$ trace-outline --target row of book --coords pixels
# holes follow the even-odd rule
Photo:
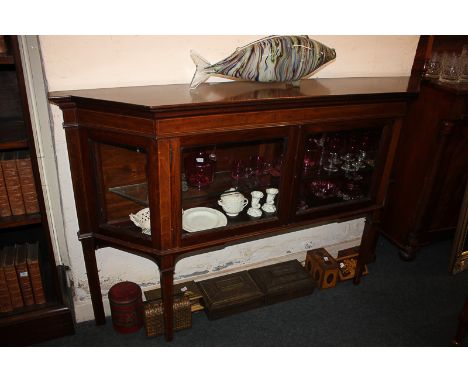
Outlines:
[[[17,151],[7,151],[0,153],[0,217],[7,217],[13,215],[18,215],[31,214],[39,212],[39,207],[34,179],[32,168],[30,155],[28,150],[21,150]]]
[[[10,312],[16,309],[37,304],[44,304],[46,301],[39,264],[39,243],[32,243],[17,244],[5,247],[0,252],[0,313]]]

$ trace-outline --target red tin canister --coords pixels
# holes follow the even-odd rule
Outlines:
[[[140,330],[143,325],[143,305],[141,288],[135,283],[128,281],[123,281],[112,286],[108,293],[111,311],[113,325],[115,330],[120,333],[131,333]]]

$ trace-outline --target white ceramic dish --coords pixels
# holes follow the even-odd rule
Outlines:
[[[138,227],[142,228],[142,233],[149,235],[151,235],[150,218],[150,212],[149,208],[145,208],[135,213],[137,214],[130,214],[129,217],[132,222]]]
[[[215,209],[203,207],[196,207],[184,211],[182,215],[182,221],[183,229],[188,232],[194,232],[226,226],[227,224],[227,219],[225,215],[221,212]]]

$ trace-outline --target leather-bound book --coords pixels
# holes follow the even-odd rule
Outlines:
[[[23,301],[26,306],[35,304],[34,299],[31,282],[29,276],[27,265],[27,254],[28,250],[26,244],[17,245],[16,246],[16,253],[15,266],[23,300]]]
[[[15,246],[4,247],[4,252],[3,269],[8,288],[9,293],[13,309],[20,308],[24,306],[20,287],[16,271],[15,264],[16,250]]]
[[[1,165],[0,166],[0,217],[7,217],[12,215],[9,202],[7,191],[3,175],[3,173]]]
[[[36,304],[42,304],[46,302],[40,269],[39,260],[39,245],[37,242],[32,244],[28,243],[27,246],[27,266],[32,287],[34,298]]]
[[[3,172],[3,175],[7,191],[10,207],[13,215],[22,215],[26,213],[23,200],[19,177],[16,164],[16,152],[3,152],[2,155],[1,164]]]
[[[29,151],[25,150],[17,152],[16,162],[23,198],[25,209],[27,214],[30,214],[39,212],[39,206],[38,202],[36,189],[30,156]]]
[[[7,283],[3,269],[3,265],[5,257],[5,253],[2,249],[0,252],[0,313],[3,313],[8,312],[13,310],[9,293]]]

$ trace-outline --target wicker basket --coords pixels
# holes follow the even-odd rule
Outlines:
[[[144,302],[144,316],[146,332],[148,338],[158,336],[163,334],[164,330],[163,307],[162,300],[157,300]],[[174,331],[190,328],[192,327],[191,304],[189,298],[184,295],[174,296],[173,308],[174,312]]]

